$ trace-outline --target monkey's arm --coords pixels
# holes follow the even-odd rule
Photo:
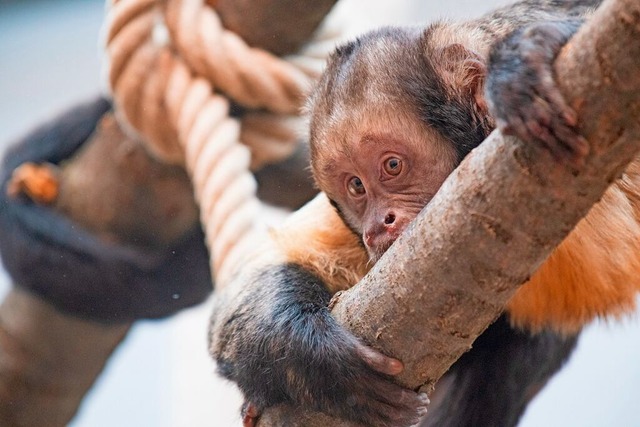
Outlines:
[[[424,425],[468,426],[481,425],[516,425],[527,404],[552,375],[559,370],[573,350],[578,335],[564,336],[553,331],[543,332],[533,335],[528,331],[521,331],[508,326],[508,318],[504,316],[476,341],[472,350],[454,364],[442,383],[438,383]],[[366,261],[366,254],[354,234],[350,232],[322,194],[302,211],[298,211],[276,234],[280,247],[286,250],[285,259],[294,260],[320,276],[324,274],[323,282],[333,282],[332,291],[348,287],[355,281],[345,280],[343,275],[329,275],[330,266],[342,261],[341,269],[347,272],[349,266],[354,267]],[[313,235],[321,236],[324,244],[308,245],[314,240]],[[247,355],[256,350],[244,348],[239,351]],[[361,273],[350,271],[357,281]],[[275,281],[284,280],[282,276],[270,278]],[[242,304],[224,302],[229,307]],[[298,279],[298,286],[304,282]],[[367,266],[363,263],[363,272]],[[245,342],[251,339],[245,336]],[[269,304],[262,304],[262,309]],[[333,243],[335,248],[328,247]]]
[[[492,47],[489,59],[488,73],[486,89],[489,106],[499,128],[506,134],[514,135],[523,140],[537,142],[547,146],[557,158],[580,165],[589,151],[588,142],[576,131],[577,117],[575,112],[566,102],[556,86],[553,73],[553,63],[560,50],[584,21],[580,18],[536,23],[518,29]]]
[[[392,383],[389,375],[400,373],[400,362],[385,357],[365,346],[339,325],[331,315],[328,307],[334,291],[349,286],[358,273],[353,268],[366,261],[366,257],[355,236],[344,225],[324,196],[320,195],[292,217],[280,231],[275,231],[264,261],[257,261],[261,265],[238,277],[218,295],[211,326],[211,352],[222,375],[236,382],[248,401],[260,410],[281,403],[297,404],[370,425],[414,425],[425,412],[425,397]]]
[[[509,303],[508,309],[512,323],[535,332],[548,328],[563,333],[575,333],[595,318],[605,316],[618,316],[633,309],[640,284],[638,273],[640,269],[640,224],[638,219],[640,184],[639,178],[640,160],[635,159],[620,178],[608,189],[602,198]],[[532,24],[515,31],[493,46],[489,59],[486,93],[491,109],[503,131],[514,134],[526,142],[546,146],[556,158],[579,170],[589,154],[589,144],[577,130],[577,116],[574,109],[583,110],[587,107],[585,97],[574,98],[572,103],[566,102],[556,82],[554,62],[560,51],[582,24],[582,19],[573,18]],[[599,2],[583,2],[594,7]],[[601,121],[591,121],[595,125]]]

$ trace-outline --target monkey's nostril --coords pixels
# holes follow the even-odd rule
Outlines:
[[[384,220],[384,224],[387,225],[393,224],[395,222],[396,216],[392,213],[388,214],[387,214]]]

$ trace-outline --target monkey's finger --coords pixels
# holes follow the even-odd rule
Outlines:
[[[572,126],[568,126],[564,122],[558,121],[552,128],[552,130],[558,139],[563,142],[567,149],[571,151],[577,157],[586,157],[590,151],[590,146],[588,141]]]
[[[372,411],[372,418],[376,418],[385,421],[381,423],[371,422],[372,425],[408,426],[415,424],[426,414],[429,401],[427,396],[402,387],[382,378],[371,378],[368,384],[372,387],[373,395],[365,396],[356,399],[356,406],[362,406]]]
[[[551,109],[554,113],[554,120],[555,124],[553,125],[554,133],[570,150],[574,152],[574,157],[583,157],[589,154],[590,148],[588,142],[578,133],[576,129],[578,118],[576,112],[567,104],[565,99],[557,88],[549,72],[549,76],[544,78],[545,84],[544,94],[546,102],[550,105]]]
[[[543,95],[546,100],[559,115],[566,124],[573,127],[577,125],[577,115],[573,109],[567,104],[563,95],[562,95],[553,81],[552,77],[549,76]]]
[[[527,128],[532,138],[548,148],[553,151],[557,149],[558,145],[562,145],[561,144],[548,128],[543,126],[535,120],[527,120],[526,123]]]
[[[557,139],[562,142],[563,147],[566,152],[570,162],[579,167],[583,166],[586,158],[590,150],[590,146],[587,140],[581,135],[574,128],[567,126],[562,123],[556,123],[551,129]]]
[[[523,119],[515,116],[510,118],[502,127],[499,127],[503,134],[515,136],[520,139],[527,142],[531,142],[531,136]]]
[[[575,163],[582,157],[587,155],[590,149],[588,142],[576,131],[577,116],[575,112],[566,102],[564,98],[557,88],[554,81],[550,70],[542,73],[540,83],[536,91],[538,96],[532,106],[535,111],[534,116],[538,118],[539,122],[549,129],[558,145],[563,145],[565,149],[570,151],[570,160]]]
[[[544,99],[536,95],[530,104],[530,112],[528,112],[528,120],[534,120],[544,127],[548,127],[553,122],[554,112],[550,104]]]
[[[374,400],[390,405],[395,408],[408,410],[409,409],[416,409],[422,407],[426,407],[430,402],[427,395],[423,393],[419,393],[401,386],[382,377],[372,378],[370,382],[374,387],[375,393]]]
[[[418,424],[426,414],[426,409],[422,408],[419,410],[399,410],[388,405],[379,402],[374,404],[370,402],[354,405],[353,410],[357,413],[362,420],[364,425],[375,427],[409,427]]]
[[[245,401],[242,406],[241,412],[242,418],[243,427],[255,427],[258,419],[260,415],[260,410],[253,404],[251,402]]]
[[[530,132],[533,137],[533,141],[537,142],[546,147],[551,153],[553,157],[562,163],[573,163],[574,161],[573,154],[563,142],[553,133],[553,129],[550,127],[544,127],[534,121],[528,121],[527,125]]]
[[[512,118],[509,125],[505,128],[500,129],[506,135],[513,135],[526,142],[541,144],[551,152],[552,156],[562,163],[567,163],[579,167],[580,165],[576,163],[573,153],[567,149],[566,145],[548,128],[540,125],[535,119],[524,118]]]
[[[538,74],[538,83],[535,91],[538,97],[544,100],[548,105],[555,117],[559,117],[569,126],[575,126],[577,123],[577,116],[575,112],[567,103],[564,97],[559,90],[554,78],[552,69],[549,65],[545,65],[544,69],[541,69]]]
[[[370,368],[378,372],[388,375],[398,375],[404,368],[402,362],[394,358],[388,357],[372,348],[362,344],[358,344],[356,348],[357,353]]]

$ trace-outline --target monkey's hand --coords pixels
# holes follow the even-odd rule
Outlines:
[[[407,426],[416,424],[426,413],[427,397],[395,384],[391,377],[404,369],[400,361],[388,357],[362,344],[332,317],[327,306],[331,295],[318,278],[296,265],[286,264],[266,268],[242,286],[241,290],[226,300],[223,294],[214,311],[211,334],[212,338],[211,350],[222,375],[236,382],[248,401],[244,408],[252,407],[251,424],[264,409],[282,402],[321,411],[330,415],[372,426]]]
[[[546,146],[556,158],[578,167],[582,165],[589,150],[588,142],[576,131],[577,117],[575,112],[565,101],[555,83],[553,73],[553,63],[560,50],[582,23],[576,20],[538,23],[516,31],[502,41],[494,45],[490,54],[486,87],[486,93],[489,107],[499,129],[506,134],[514,135],[525,141],[536,141]]]

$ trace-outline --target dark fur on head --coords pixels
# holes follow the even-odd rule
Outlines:
[[[479,57],[471,51],[459,50],[452,56],[450,50],[443,50],[440,29],[444,24],[435,24],[424,30],[409,28],[383,28],[365,35],[337,49],[329,60],[328,67],[309,102],[309,110],[311,114],[311,149],[312,163],[327,148],[324,139],[325,132],[344,112],[368,108],[374,92],[376,98],[404,110],[417,111],[422,122],[453,143],[460,161],[490,133],[494,126],[486,110],[479,109],[475,95],[475,90],[481,90],[483,69],[470,69],[468,59],[474,60],[473,64],[481,65]],[[466,81],[468,88],[460,87]],[[444,80],[450,75],[449,81]]]

